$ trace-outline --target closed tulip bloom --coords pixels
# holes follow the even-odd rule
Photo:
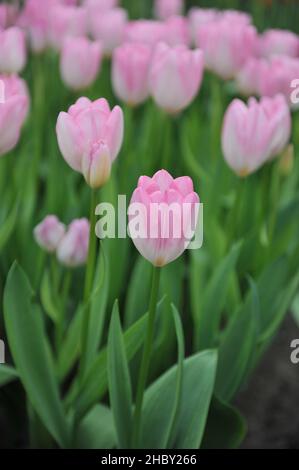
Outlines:
[[[267,96],[272,97],[279,93],[283,94],[292,108],[297,106],[292,102],[291,98],[293,90],[291,86],[293,81],[299,78],[299,59],[297,59],[285,56],[277,56],[270,59],[270,60],[262,69],[260,73],[259,88],[259,92],[261,96]]]
[[[184,3],[183,0],[155,0],[155,5],[154,9],[156,17],[162,20],[165,20],[172,16],[179,15],[183,12]]]
[[[266,97],[259,102],[254,98],[250,98],[247,105],[239,99],[234,99],[229,106],[225,114],[222,135],[222,148],[225,159],[234,172],[242,177],[246,176],[254,172],[268,160],[283,150],[287,143],[290,136],[291,122],[290,114],[285,98],[280,95],[271,99]]]
[[[198,46],[203,50],[205,59],[206,66],[212,71],[224,79],[229,79],[233,78],[251,56],[255,55],[257,36],[256,29],[252,26],[245,23],[245,21],[230,21],[226,19],[222,19],[217,21],[209,22],[201,26],[198,33]]]
[[[245,64],[237,74],[236,77],[236,84],[239,91],[246,96],[259,95],[260,89],[260,79],[262,72],[263,68],[267,67],[267,62],[263,59],[252,57]]]
[[[94,14],[90,21],[90,30],[92,35],[95,39],[101,41],[105,55],[110,56],[115,48],[123,42],[125,34],[125,29],[127,22],[128,18],[126,10],[119,8],[115,8],[104,12],[100,11]]]
[[[49,16],[49,37],[50,43],[55,49],[60,50],[65,38],[70,36],[73,37],[78,37],[85,36],[87,29],[87,12],[85,8],[81,7],[60,5],[57,5],[50,9]]]
[[[167,20],[164,24],[165,28],[164,36],[164,40],[169,46],[174,46],[182,44],[188,46],[191,42],[191,36],[190,36],[188,20],[184,17],[178,16],[174,16]]]
[[[151,48],[147,44],[131,43],[126,43],[114,50],[112,65],[112,83],[115,94],[122,100],[128,104],[134,106],[139,104],[146,100],[149,94],[149,90],[148,77],[152,54]]]
[[[110,166],[117,156],[122,145],[124,124],[122,111],[119,106],[115,106],[111,112],[108,102],[103,98],[92,102],[87,98],[82,97],[75,104],[69,108],[68,113],[61,112],[58,117],[56,129],[59,147],[64,158],[71,168],[83,174],[88,184],[94,188],[102,186],[108,178],[110,173]]]
[[[55,252],[59,244],[65,233],[65,226],[59,220],[55,215],[49,215],[44,218],[44,220],[37,225],[34,229],[34,237],[39,246],[49,252]]]
[[[127,23],[125,31],[125,41],[131,42],[144,43],[149,45],[153,47],[159,42],[164,40],[165,36],[165,27],[164,23],[160,21],[148,20],[138,20],[134,21],[131,21]]]
[[[86,88],[94,82],[99,71],[102,53],[102,48],[100,43],[90,41],[84,37],[78,38],[66,38],[63,45],[60,58],[60,67],[61,75],[66,85],[75,90],[78,90]]]
[[[184,46],[179,46],[172,48],[161,42],[157,47],[152,62],[150,73],[150,91],[157,105],[171,114],[180,112],[190,104],[198,92],[201,84],[203,72],[203,56],[201,50],[190,50]]]
[[[102,11],[106,11],[110,9],[114,8],[118,6],[118,0],[85,0],[81,3],[88,9],[90,15],[92,15],[96,12],[100,10]]]
[[[23,124],[27,116],[29,107],[29,98],[27,88],[25,82],[21,78],[12,75],[8,76],[0,75],[1,90],[0,111],[0,155],[3,155],[14,148],[18,142]]]
[[[0,28],[5,29],[13,25],[14,25],[18,15],[18,11],[17,7],[13,5],[3,4],[1,5],[0,6]]]
[[[59,243],[57,251],[57,257],[60,262],[64,265],[68,267],[77,267],[85,264],[87,259],[89,243],[89,236],[90,228],[89,221],[84,218],[74,220],[69,226],[66,233]]]
[[[24,33],[20,28],[16,27],[12,27],[7,29],[0,32],[0,73],[17,73],[21,71],[24,67],[26,62],[26,52],[25,37]]]
[[[261,57],[269,58],[275,55],[284,55],[292,57],[299,57],[299,37],[294,33],[290,31],[284,30],[275,29],[271,29],[262,34],[259,39],[259,53]]]
[[[143,257],[150,261],[154,266],[161,267],[177,259],[188,246],[195,232],[198,218],[199,198],[194,191],[192,180],[187,176],[174,179],[166,170],[159,170],[152,178],[145,176],[139,177],[138,186],[133,193],[128,211],[129,217],[129,231],[134,244]]]
[[[43,0],[42,5],[40,0],[27,0],[22,11],[18,20],[18,25],[23,28],[27,32],[32,50],[37,53],[42,52],[46,48],[48,44],[49,22],[49,12],[53,5],[53,0]]]

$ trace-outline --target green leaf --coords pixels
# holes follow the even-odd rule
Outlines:
[[[59,317],[59,312],[55,304],[51,287],[52,287],[52,283],[50,279],[49,272],[45,271],[42,279],[41,288],[41,293],[40,291],[42,305],[45,311],[54,323],[56,323]]]
[[[216,382],[215,391],[216,395],[225,401],[230,401],[238,389],[251,366],[257,342],[258,329],[259,307],[257,299],[255,286],[252,282],[252,294],[250,298],[250,302],[245,303],[231,321],[224,334],[219,349],[219,357]]]
[[[79,389],[77,381],[74,383],[66,399],[66,407],[73,405],[75,406],[79,417],[84,416],[86,412],[101,399],[106,392],[108,384],[107,369],[107,349],[103,348],[98,354],[92,363],[88,371],[81,387]],[[124,340],[127,359],[129,361],[133,358],[143,343],[145,330],[147,323],[148,314],[145,314],[124,333]],[[164,298],[158,303],[158,312],[163,304]]]
[[[15,262],[8,275],[4,296],[4,315],[6,331],[11,352],[19,375],[29,399],[45,426],[59,444],[63,447],[69,446],[69,429],[60,399],[49,347],[43,325],[41,311],[32,301],[33,292],[26,276],[22,269]]]
[[[116,301],[113,309],[109,331],[108,340],[107,360],[108,378],[110,402],[114,419],[115,426],[117,434],[118,448],[129,448],[131,434],[132,420],[132,393],[129,370],[122,331],[119,317],[118,302]]]
[[[245,420],[237,409],[221,401],[215,397],[213,397],[208,416],[204,437],[202,443],[201,448],[206,449],[234,449],[239,447],[243,440],[247,432],[247,428]]]
[[[198,340],[197,344],[200,349],[204,349],[215,345],[215,341],[218,331],[222,312],[225,304],[226,296],[229,287],[230,277],[235,267],[241,248],[241,242],[234,245],[229,253],[217,267],[210,281],[205,289],[203,289],[203,296],[202,309],[197,324],[199,330],[197,334]]]
[[[127,299],[125,309],[124,320],[126,328],[127,327],[131,326],[135,321],[139,319],[141,315],[145,312],[148,306],[148,301],[150,292],[151,278],[151,271],[152,273],[151,265],[142,257],[138,257],[134,267],[132,275],[130,280],[128,289],[127,294]]]
[[[76,435],[75,448],[80,449],[113,449],[116,444],[116,437],[112,414],[110,410],[106,406],[100,405],[96,405],[85,417],[80,424]]]
[[[0,235],[0,252],[2,251],[9,239],[15,227],[19,210],[19,202],[16,202],[12,210],[10,211],[8,216],[4,222],[3,220],[1,224]]]
[[[179,417],[177,423],[177,430],[175,434],[174,448],[181,449],[198,449],[200,445],[204,431],[211,398],[213,391],[216,372],[217,358],[217,353],[214,351],[204,351],[188,358],[184,360],[184,366],[182,397]],[[175,399],[175,395],[178,365],[171,368],[154,382],[146,391],[145,396],[142,417],[142,444],[143,448],[161,448],[161,443],[165,442],[165,438],[168,434],[170,420],[172,416]]]
[[[16,370],[13,368],[12,367],[1,364],[0,365],[0,387],[5,385],[17,379],[18,378],[18,374]]]

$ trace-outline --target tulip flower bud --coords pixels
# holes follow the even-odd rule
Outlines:
[[[143,43],[148,45],[152,47],[156,45],[159,41],[163,41],[165,38],[165,25],[162,21],[146,20],[137,20],[128,22],[125,29],[125,36],[124,40],[128,42],[132,42]]]
[[[55,215],[48,215],[42,222],[35,227],[34,231],[34,235],[35,239],[39,246],[49,252],[55,252],[58,246],[58,245],[65,233],[65,226],[59,220]]]
[[[0,129],[0,155],[3,155],[15,147],[19,139],[21,129],[28,113],[29,105],[29,98],[26,84],[23,79],[13,75],[7,76],[0,75],[0,80],[2,87],[3,96],[1,96],[0,111],[0,120],[1,124]]]
[[[60,68],[62,77],[67,86],[75,90],[78,90],[86,88],[92,84],[96,78],[100,67],[102,49],[100,43],[90,41],[84,37],[73,38],[69,37],[64,40],[60,58]]]
[[[93,15],[90,19],[90,27],[91,33],[94,38],[102,43],[105,55],[110,56],[115,48],[123,42],[125,33],[125,29],[128,18],[126,10],[119,8],[115,8],[104,12],[100,10]]]
[[[245,64],[241,69],[236,76],[236,84],[237,88],[240,92],[246,96],[259,95],[260,87],[260,79],[262,72],[263,68],[267,67],[267,64],[265,60],[252,57]]]
[[[284,30],[274,29],[270,29],[261,35],[259,39],[258,50],[260,56],[266,58],[270,58],[276,55],[283,55],[291,57],[298,57],[299,53],[299,37],[294,33],[290,31]]]
[[[191,39],[189,29],[188,20],[184,17],[178,16],[174,16],[166,20],[164,24],[165,28],[164,35],[164,41],[170,46],[183,45],[187,46],[190,45]]]
[[[179,15],[182,13],[184,4],[183,0],[156,0],[155,3],[155,9],[154,7],[155,15],[156,17],[162,20],[165,20],[172,16]]]
[[[248,24],[243,20],[235,19],[231,21],[228,17],[223,17],[222,19],[206,23],[201,26],[198,32],[197,45],[204,51],[205,62],[207,67],[224,79],[229,79],[233,78],[251,56],[255,55],[257,40],[257,34],[256,30],[252,25]]]
[[[225,114],[222,135],[222,146],[224,157],[229,165],[239,176],[244,177],[255,171],[267,161],[280,153],[286,146],[290,136],[291,128],[291,121],[290,112],[283,96],[279,95],[274,98],[263,98],[259,103],[253,98],[248,100],[248,105],[237,99],[232,101]]]
[[[149,94],[149,90],[148,77],[152,54],[151,48],[147,44],[131,43],[126,43],[116,49],[113,54],[112,71],[112,82],[115,94],[122,100],[128,104],[134,106],[139,104],[146,100]]]
[[[85,36],[87,29],[87,12],[85,8],[81,7],[72,6],[56,5],[51,8],[49,14],[49,39],[50,43],[55,49],[60,50],[61,47],[65,38],[70,36],[73,37],[80,37]]]
[[[155,266],[162,267],[178,258],[188,246],[195,232],[198,218],[199,198],[194,191],[191,178],[187,177],[173,178],[166,170],[159,170],[152,178],[145,176],[139,178],[137,189],[133,193],[128,211],[129,217],[129,232],[135,246],[142,255]]]
[[[190,50],[184,46],[179,46],[172,48],[161,42],[157,47],[154,54],[151,67],[149,80],[151,93],[157,105],[166,111],[172,114],[178,113],[188,106],[195,97],[199,90],[202,79],[203,71],[203,56],[201,51],[197,50]]]
[[[88,252],[90,227],[89,222],[86,218],[74,220],[69,226],[66,233],[59,243],[57,251],[57,257],[60,262],[64,265],[70,267],[77,267],[82,265],[86,263]]]
[[[93,187],[98,187],[106,181],[109,175],[110,169],[107,160],[108,154],[110,158],[110,165],[115,160],[121,148],[123,137],[123,114],[120,106],[115,106],[111,112],[108,102],[104,99],[99,99],[93,102],[86,98],[80,98],[74,105],[70,107],[68,113],[61,112],[58,117],[56,129],[59,147],[64,158],[71,168],[83,174],[87,182]]]
[[[24,68],[26,61],[26,53],[25,36],[23,31],[19,28],[15,27],[12,27],[7,29],[0,32],[0,73],[18,73]]]
[[[53,0],[43,0],[42,2],[39,0],[27,0],[25,3],[18,19],[18,25],[24,29],[28,35],[31,47],[34,52],[39,53],[43,51],[48,46],[49,23],[49,19],[51,15],[51,10],[54,5]]]

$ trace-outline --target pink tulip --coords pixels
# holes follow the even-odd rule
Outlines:
[[[41,52],[47,47],[48,43],[49,15],[49,12],[53,5],[53,0],[43,0],[42,6],[40,0],[27,0],[18,21],[18,25],[23,28],[28,34],[31,46],[34,52]]]
[[[128,104],[134,106],[139,104],[145,101],[149,94],[149,88],[148,77],[152,54],[151,48],[145,44],[131,43],[126,43],[114,50],[112,65],[112,82],[115,94],[122,100]]]
[[[143,43],[147,44],[151,46],[155,46],[159,41],[163,41],[165,38],[165,26],[163,22],[151,20],[137,20],[128,22],[125,31],[125,41],[132,42]]]
[[[60,262],[64,265],[68,267],[77,267],[82,265],[86,263],[88,253],[90,225],[88,220],[83,218],[74,220],[69,226],[66,233],[59,243],[57,251],[57,257]]]
[[[161,20],[165,20],[171,17],[176,15],[180,15],[182,13],[184,5],[184,1],[182,0],[155,0],[155,16]]]
[[[259,53],[261,57],[269,58],[275,55],[284,55],[292,57],[299,57],[299,37],[295,33],[285,30],[273,29],[267,31],[259,37]]]
[[[196,45],[197,43],[199,30],[201,26],[205,24],[218,19],[219,12],[215,9],[211,9],[194,7],[189,11],[188,19],[189,17],[189,25],[193,40]]]
[[[225,18],[220,20],[206,23],[202,25],[198,33],[198,44],[204,53],[206,66],[214,72],[224,79],[232,79],[250,57],[254,55],[256,48],[257,34],[254,27],[245,23],[245,21],[230,21]]]
[[[5,29],[13,25],[14,25],[18,15],[18,11],[17,7],[13,5],[3,4],[1,5],[0,6],[0,27],[1,29]]]
[[[292,84],[293,80],[299,79],[299,59],[297,59],[285,56],[278,56],[270,59],[270,61],[260,70],[259,91],[261,96],[267,96],[272,97],[279,93],[283,94],[291,106],[293,106],[291,99],[291,95],[293,91]]]
[[[16,145],[20,137],[20,132],[28,113],[29,103],[29,98],[27,88],[25,82],[19,77],[12,75],[8,76],[0,75],[1,94],[0,107],[0,155],[2,155],[13,149]]]
[[[90,27],[91,33],[93,37],[101,42],[103,46],[104,53],[109,56],[112,54],[113,50],[123,42],[125,34],[125,30],[126,24],[128,19],[126,10],[120,8],[116,8],[104,12],[100,11],[93,16],[90,20]]]
[[[7,29],[0,32],[0,73],[17,73],[21,71],[24,67],[26,62],[26,53],[25,36],[23,32],[20,28],[12,27]]]
[[[68,113],[61,112],[58,117],[56,129],[59,147],[64,158],[71,168],[83,174],[88,184],[93,188],[102,186],[109,177],[111,165],[119,153],[122,144],[123,136],[123,114],[120,106],[115,106],[111,112],[108,102],[103,98],[92,102],[87,98],[79,98],[75,104],[69,108]]]
[[[231,22],[236,22],[239,24],[249,25],[252,22],[252,18],[250,14],[237,10],[229,9],[227,10],[219,10],[219,19],[223,19],[227,20]]]
[[[65,234],[65,226],[59,220],[55,215],[49,215],[44,218],[44,220],[35,227],[34,231],[34,235],[35,239],[39,246],[49,252],[55,252],[61,240]]]
[[[260,77],[262,73],[263,68],[267,67],[267,62],[263,59],[252,57],[245,64],[237,74],[236,77],[236,84],[239,91],[246,96],[259,95],[260,87]]]
[[[187,46],[190,44],[191,40],[189,29],[188,20],[184,17],[177,16],[173,16],[167,20],[164,24],[165,25],[164,40],[168,45],[173,46],[183,44]]]
[[[84,0],[83,4],[88,10],[90,15],[92,15],[97,12],[101,10],[102,11],[106,11],[110,9],[114,8],[118,6],[118,0]]]
[[[290,112],[283,96],[279,95],[273,98],[264,98],[258,103],[254,98],[250,98],[247,105],[239,99],[234,99],[229,106],[225,114],[222,135],[222,146],[224,157],[228,164],[237,175],[244,177],[255,171],[260,167],[268,160],[282,151],[286,146],[290,136],[291,128],[291,121]]]
[[[60,50],[61,47],[65,38],[70,36],[73,37],[77,37],[84,36],[87,30],[87,10],[81,7],[57,5],[50,9],[49,16],[49,37],[50,43],[55,49]]]
[[[171,114],[180,112],[190,104],[195,97],[199,90],[202,79],[203,71],[203,56],[201,51],[197,50],[190,50],[184,46],[179,46],[172,48],[161,42],[155,50],[151,67],[149,80],[151,93],[157,105]]]
[[[187,176],[174,179],[166,170],[159,170],[152,178],[145,176],[139,177],[138,186],[133,193],[128,211],[129,217],[129,231],[134,244],[140,254],[155,266],[161,267],[177,259],[187,248],[195,232],[197,221],[199,199],[198,195],[194,192],[192,180]]]
[[[60,59],[60,68],[62,77],[67,86],[75,90],[78,90],[86,88],[94,82],[99,71],[102,53],[101,43],[89,41],[86,37],[71,38],[69,37],[65,39],[62,49]]]

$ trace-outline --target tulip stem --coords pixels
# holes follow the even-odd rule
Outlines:
[[[133,427],[132,448],[138,448],[140,435],[141,414],[144,394],[144,391],[148,376],[150,361],[154,332],[154,328],[157,302],[158,298],[160,277],[161,268],[155,267],[153,269],[151,292],[148,315],[147,327],[141,364],[139,374],[137,390],[135,409]]]
[[[91,192],[90,218],[90,228],[89,243],[87,263],[85,279],[84,292],[84,301],[85,305],[88,302],[92,288],[93,280],[94,276],[96,256],[97,240],[95,232],[96,218],[95,211],[97,203],[96,196],[96,190],[92,189]]]

